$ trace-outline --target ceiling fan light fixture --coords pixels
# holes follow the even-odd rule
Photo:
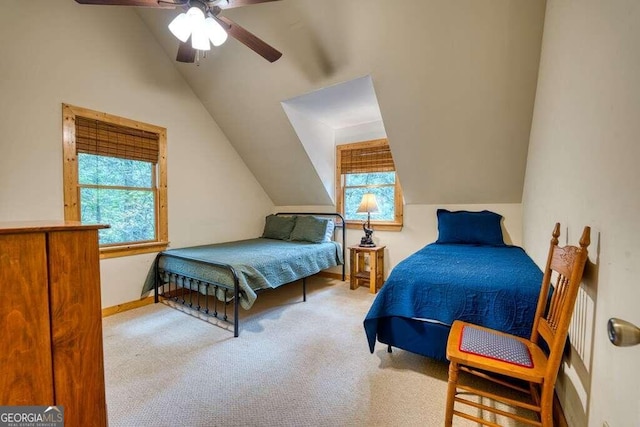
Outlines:
[[[219,46],[223,44],[227,40],[228,34],[224,29],[214,18],[210,16],[205,19],[205,28],[209,39],[214,46]]]
[[[210,50],[209,38],[204,21],[201,24],[193,28],[191,40],[193,48],[199,50],[206,51]]]
[[[191,29],[190,20],[184,12],[175,17],[168,26],[168,27],[172,34],[182,42],[186,42],[191,34]]]
[[[200,25],[203,21],[204,23],[205,16],[203,10],[202,10],[198,7],[193,6],[195,7],[190,7],[190,8],[186,13],[187,16],[192,26],[192,28],[194,28],[198,25]]]

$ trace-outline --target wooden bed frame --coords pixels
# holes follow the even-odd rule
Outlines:
[[[154,300],[156,304],[162,298],[185,306],[200,313],[220,319],[218,315],[222,314],[222,321],[230,323],[227,310],[231,301],[227,294],[233,292],[233,321],[234,337],[239,337],[239,300],[240,294],[239,277],[235,268],[230,264],[200,261],[179,255],[161,252],[156,259],[156,265],[154,293]],[[169,257],[186,260],[219,269],[228,271],[233,278],[233,288],[227,284],[202,280],[158,267],[158,260],[162,257]],[[346,240],[343,215],[336,213],[283,212],[282,212],[274,214],[280,216],[290,216],[299,215],[334,217],[335,228],[333,233],[334,241],[336,233],[335,229],[342,228],[342,280],[345,281],[345,262]],[[306,301],[306,277],[302,277],[303,301]],[[224,301],[220,301],[215,296],[222,292]],[[198,291],[202,285],[206,288],[205,295]],[[217,310],[220,303],[222,313]],[[213,298],[213,305],[208,301]],[[212,286],[213,292],[209,293]]]

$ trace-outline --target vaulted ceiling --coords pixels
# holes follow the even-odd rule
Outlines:
[[[232,38],[196,64],[175,64],[276,205],[333,205],[332,197],[283,109],[282,102],[316,90],[364,76],[371,77],[407,204],[476,203],[517,203],[521,201],[529,135],[535,93],[545,7],[544,0],[405,0],[399,3],[380,0],[283,0],[223,11],[224,14],[284,53],[281,59],[271,64]],[[178,44],[166,27],[177,12],[172,10],[136,9],[168,55],[174,59]],[[352,101],[345,95],[343,109]]]

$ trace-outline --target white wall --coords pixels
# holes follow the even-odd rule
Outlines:
[[[570,425],[601,427],[605,421],[612,427],[640,426],[640,370],[636,367],[640,356],[640,347],[616,348],[607,341],[606,322],[611,317],[619,317],[640,325],[640,312],[637,307],[640,300],[640,269],[638,243],[640,239],[640,169],[638,165],[640,153],[640,3],[636,0],[561,0],[548,0],[536,100],[529,149],[523,199],[524,246],[540,266],[544,262],[552,225],[558,220],[563,224],[561,241],[576,244],[584,224],[592,226],[592,243],[583,286],[588,304],[596,314],[585,322],[590,342],[586,349],[586,363],[581,363],[575,350],[559,379],[558,392]]]
[[[470,204],[468,205],[404,205],[404,225],[401,231],[376,231],[374,226],[373,240],[379,245],[385,245],[385,278],[400,261],[428,244],[436,241],[438,237],[436,212],[439,207],[451,210],[461,210],[478,211],[486,209],[500,214],[504,217],[503,224],[503,233],[506,243],[520,246],[522,242],[522,213],[520,204]],[[335,212],[335,207],[319,206],[276,206],[274,211],[283,212]],[[346,236],[346,246],[359,244],[364,234],[363,229],[348,229]],[[340,269],[332,269],[337,272]]]
[[[63,219],[61,103],[67,103],[166,127],[168,136],[168,176],[169,236],[173,247],[256,236],[263,230],[264,216],[272,210],[272,203],[213,120],[173,66],[173,60],[168,58],[132,8],[82,6],[70,0],[62,1],[38,0],[32,1],[4,0],[0,17],[0,130],[0,220]],[[102,260],[101,266],[103,308],[139,298],[142,285],[154,254]]]
[[[461,210],[478,211],[486,209],[501,214],[504,218],[502,223],[505,243],[522,246],[522,212],[520,203],[507,203],[497,204],[483,204],[431,205],[417,204],[403,205],[403,227],[401,231],[374,231],[373,238],[377,245],[385,245],[385,277],[401,261],[424,246],[437,240],[438,236],[436,211],[439,207],[451,210]],[[335,145],[345,144],[385,138],[387,137],[383,121],[379,120],[354,126],[340,128],[335,130]],[[274,211],[283,212],[335,212],[335,206],[276,206]],[[346,246],[359,244],[360,240],[364,235],[363,229],[347,229],[346,240]],[[330,178],[335,179],[335,168]],[[393,145],[391,140],[390,145],[393,152]],[[332,271],[340,271],[337,267]],[[346,261],[348,269],[348,254]],[[331,149],[335,152],[335,146]]]
[[[384,0],[287,0],[225,11],[226,15],[261,37],[284,54],[272,65],[234,40],[229,40],[198,67],[180,67],[205,104],[277,205],[332,204],[278,103],[322,88],[370,75],[404,188],[407,203],[415,204],[458,203],[520,203],[538,66],[545,0],[414,0],[401,2]],[[175,55],[176,43],[166,29],[172,13],[160,14],[156,9],[141,12],[171,56]]]
[[[333,128],[312,116],[303,112],[298,110],[293,102],[283,101],[281,104],[296,133],[325,188],[332,201],[334,200],[335,194],[335,185],[334,181],[335,169],[335,149],[334,144],[335,136],[335,132]]]
[[[383,121],[380,120],[353,126],[336,129],[335,134],[335,145],[339,145],[357,142],[359,142],[380,139],[387,137]]]

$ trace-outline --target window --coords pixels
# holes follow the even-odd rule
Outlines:
[[[360,214],[356,212],[365,193],[372,193],[376,196],[379,212],[371,214],[371,222],[376,224],[376,229],[383,230],[396,230],[401,228],[403,219],[402,204],[402,193],[392,156],[386,139],[377,140],[337,146],[336,163],[337,167],[336,182],[337,207],[339,212],[344,215],[348,228],[360,227],[363,221],[366,221],[366,214]]]
[[[108,223],[111,228],[99,230],[100,251],[103,258],[159,251],[165,249],[168,242],[166,160],[166,129],[156,126],[68,105],[63,104],[64,191],[65,219],[90,223]]]

